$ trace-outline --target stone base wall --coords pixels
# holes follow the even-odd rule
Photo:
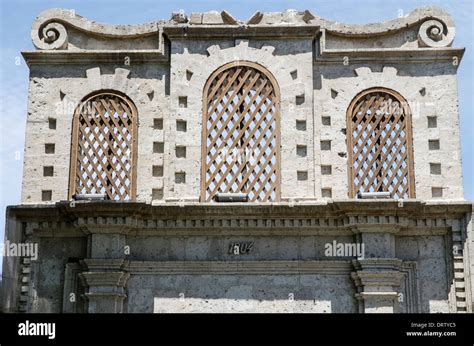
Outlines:
[[[67,204],[39,208],[17,207],[10,208],[8,241],[20,236],[38,245],[38,258],[29,262],[28,271],[17,263],[24,263],[24,258],[8,257],[4,259],[3,301],[4,311],[47,312],[126,312],[130,313],[197,312],[362,312],[472,312],[472,301],[470,277],[472,258],[468,240],[472,238],[470,204],[428,205],[418,202],[406,203],[402,209],[394,202],[353,202],[306,206],[282,204],[270,206],[236,204],[215,206],[195,205],[156,207],[140,203],[86,202],[71,206]],[[21,220],[24,228],[14,228],[13,220]]]

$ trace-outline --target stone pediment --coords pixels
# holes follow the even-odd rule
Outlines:
[[[215,36],[254,36],[261,37],[277,35],[282,38],[293,36],[298,32],[316,37],[319,33],[323,33],[322,38],[327,49],[343,48],[348,49],[366,48],[389,49],[397,48],[408,49],[425,47],[438,48],[451,46],[455,35],[454,22],[448,13],[438,7],[423,7],[399,18],[380,23],[364,24],[347,24],[326,20],[306,11],[287,10],[283,12],[257,12],[245,21],[239,21],[226,11],[219,12],[215,11],[200,13],[192,13],[189,17],[183,12],[172,13],[171,19],[135,25],[115,25],[101,24],[87,19],[70,10],[52,9],[42,12],[36,19],[32,28],[32,40],[37,50],[162,50],[163,41],[162,36],[164,32],[169,37],[178,37],[201,36],[211,38]]]

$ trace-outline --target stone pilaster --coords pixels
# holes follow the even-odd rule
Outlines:
[[[83,264],[86,269],[80,276],[86,289],[85,297],[88,301],[88,313],[120,313],[125,312],[124,303],[127,296],[126,284],[130,275],[126,269],[128,262],[126,259],[126,235],[132,226],[133,220],[130,218],[91,218],[89,219],[80,219],[78,223],[83,231],[87,233],[89,238],[88,247],[88,258],[83,261]]]
[[[124,312],[124,300],[127,297],[125,287],[130,274],[122,269],[127,262],[123,260],[87,259],[83,261],[89,270],[82,273],[81,278],[88,289],[85,295],[88,301],[88,313],[120,313]]]
[[[357,289],[356,297],[359,302],[359,312],[364,313],[391,313],[398,312],[398,298],[400,291],[400,287],[403,277],[403,273],[399,271],[402,261],[397,259],[359,259],[353,261],[355,271],[351,274]]]
[[[352,261],[355,271],[351,274],[357,290],[356,297],[359,303],[359,312],[364,313],[391,313],[398,312],[398,298],[400,291],[400,285],[403,278],[403,274],[400,270],[402,260],[395,258],[395,234],[401,229],[397,226],[390,225],[366,225],[353,228],[354,233],[356,233],[359,242],[364,245],[364,256]]]

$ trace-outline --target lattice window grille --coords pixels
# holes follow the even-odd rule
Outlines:
[[[351,105],[348,114],[349,129],[348,134],[348,141],[350,156],[351,198],[360,192],[389,192],[392,198],[398,199],[414,197],[414,191],[410,112],[408,105],[401,97],[384,89],[378,89],[361,94]]]
[[[262,70],[254,66],[238,65],[219,71],[213,78],[205,91],[204,122],[205,126],[205,170],[203,175],[205,182],[203,188],[204,192],[203,201],[210,201],[215,194],[221,192],[242,192],[248,194],[249,200],[261,202],[279,200],[279,135],[278,123],[279,101],[274,84]]]
[[[82,103],[76,113],[73,126],[73,135],[72,168],[74,168],[71,178],[73,182],[72,194],[106,194],[109,200],[129,200],[135,198],[134,183],[135,178],[134,169],[134,160],[136,160],[135,144],[136,122],[136,111],[132,103],[120,95],[109,93],[102,93],[88,99]]]

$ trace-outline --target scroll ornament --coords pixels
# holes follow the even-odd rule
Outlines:
[[[438,19],[431,19],[422,23],[419,30],[418,37],[418,42],[421,47],[430,47],[434,48],[443,47],[450,47],[454,39],[455,34],[455,30],[454,26],[450,27],[446,26],[445,23]]]
[[[68,41],[68,36],[67,31],[63,24],[59,22],[51,22],[47,23],[43,23],[37,28],[33,27],[34,34],[33,37],[33,42],[36,48],[43,50],[56,50],[67,49]]]

